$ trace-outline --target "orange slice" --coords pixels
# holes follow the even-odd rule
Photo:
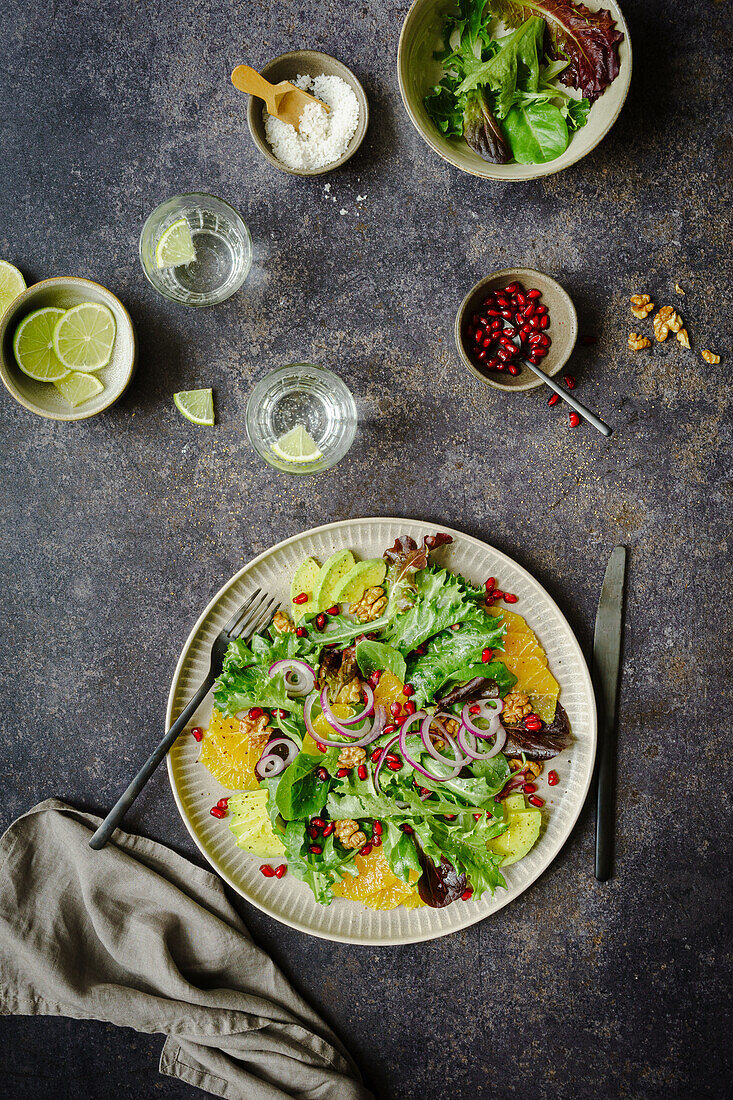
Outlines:
[[[402,905],[408,908],[417,908],[423,905],[416,888],[403,882],[393,874],[380,846],[376,847],[366,856],[356,855],[355,860],[359,872],[356,876],[346,875],[343,882],[333,885],[333,892],[337,896],[360,902],[370,908],[378,910],[390,910]],[[416,879],[418,873],[412,872]]]
[[[551,722],[554,716],[560,687],[548,667],[548,659],[536,636],[522,617],[506,608],[489,608],[489,614],[501,615],[507,628],[504,638],[504,651],[497,650],[496,657],[518,678],[514,690],[523,692],[529,696],[534,710],[545,722]]]
[[[388,670],[384,670],[381,675],[375,690],[375,704],[383,705],[388,708],[394,702],[405,703],[406,699],[403,693],[404,684],[392,673]]]
[[[268,740],[268,733],[250,739],[247,734],[241,731],[239,719],[224,717],[218,710],[214,709],[210,723],[203,740],[199,760],[223,786],[235,790],[255,790],[259,784],[254,768]]]

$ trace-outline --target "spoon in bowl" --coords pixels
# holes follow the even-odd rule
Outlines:
[[[256,96],[264,100],[269,114],[293,126],[299,132],[302,112],[309,103],[315,103],[329,111],[330,107],[317,98],[298,88],[289,81],[282,81],[274,86],[251,67],[239,64],[232,72],[231,81],[236,88],[245,93]]]

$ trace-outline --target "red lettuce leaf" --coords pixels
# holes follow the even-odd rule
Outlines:
[[[558,78],[564,83],[579,90],[590,101],[597,99],[619,74],[618,46],[624,35],[617,30],[614,18],[607,9],[591,10],[581,3],[574,3],[568,0],[492,0],[491,7],[495,14],[500,17],[511,27],[515,27],[531,16],[540,16],[546,21],[551,53],[557,59],[567,61],[569,65]]]
[[[419,546],[411,536],[396,539],[393,546],[384,551],[383,557],[389,564],[388,578],[395,603],[399,610],[404,610],[412,605],[417,588],[414,578],[415,574],[427,567],[430,552],[453,541],[452,537],[444,533],[437,533],[436,535],[423,537],[423,546]]]

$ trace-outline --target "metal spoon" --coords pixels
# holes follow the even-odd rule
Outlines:
[[[551,389],[563,399],[567,404],[605,436],[610,436],[614,430],[557,383],[537,366],[531,363],[522,356],[519,361],[539,378]],[[516,347],[521,348],[521,339],[518,335],[511,338]],[[504,328],[512,327],[507,324]]]

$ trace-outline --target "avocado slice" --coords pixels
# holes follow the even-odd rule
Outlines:
[[[381,585],[385,578],[387,566],[383,559],[370,559],[354,563],[352,567],[344,576],[334,591],[334,603],[351,603],[358,602],[369,587]]]
[[[321,571],[319,564],[314,558],[308,557],[298,567],[292,579],[290,590],[292,619],[297,623],[305,614],[312,614],[316,610],[313,597],[313,593]],[[309,597],[307,602],[300,604],[293,603],[294,599],[302,593],[306,593]]]
[[[524,795],[510,795],[504,802],[504,813],[510,827],[502,834],[487,842],[489,850],[504,857],[501,865],[506,866],[516,862],[527,854],[538,839],[542,822],[542,816],[540,810],[524,808]]]
[[[335,591],[343,578],[356,563],[352,553],[348,550],[343,550],[335,553],[326,560],[321,568],[314,590],[313,601],[313,609],[319,612],[325,611],[339,601],[335,600]]]

